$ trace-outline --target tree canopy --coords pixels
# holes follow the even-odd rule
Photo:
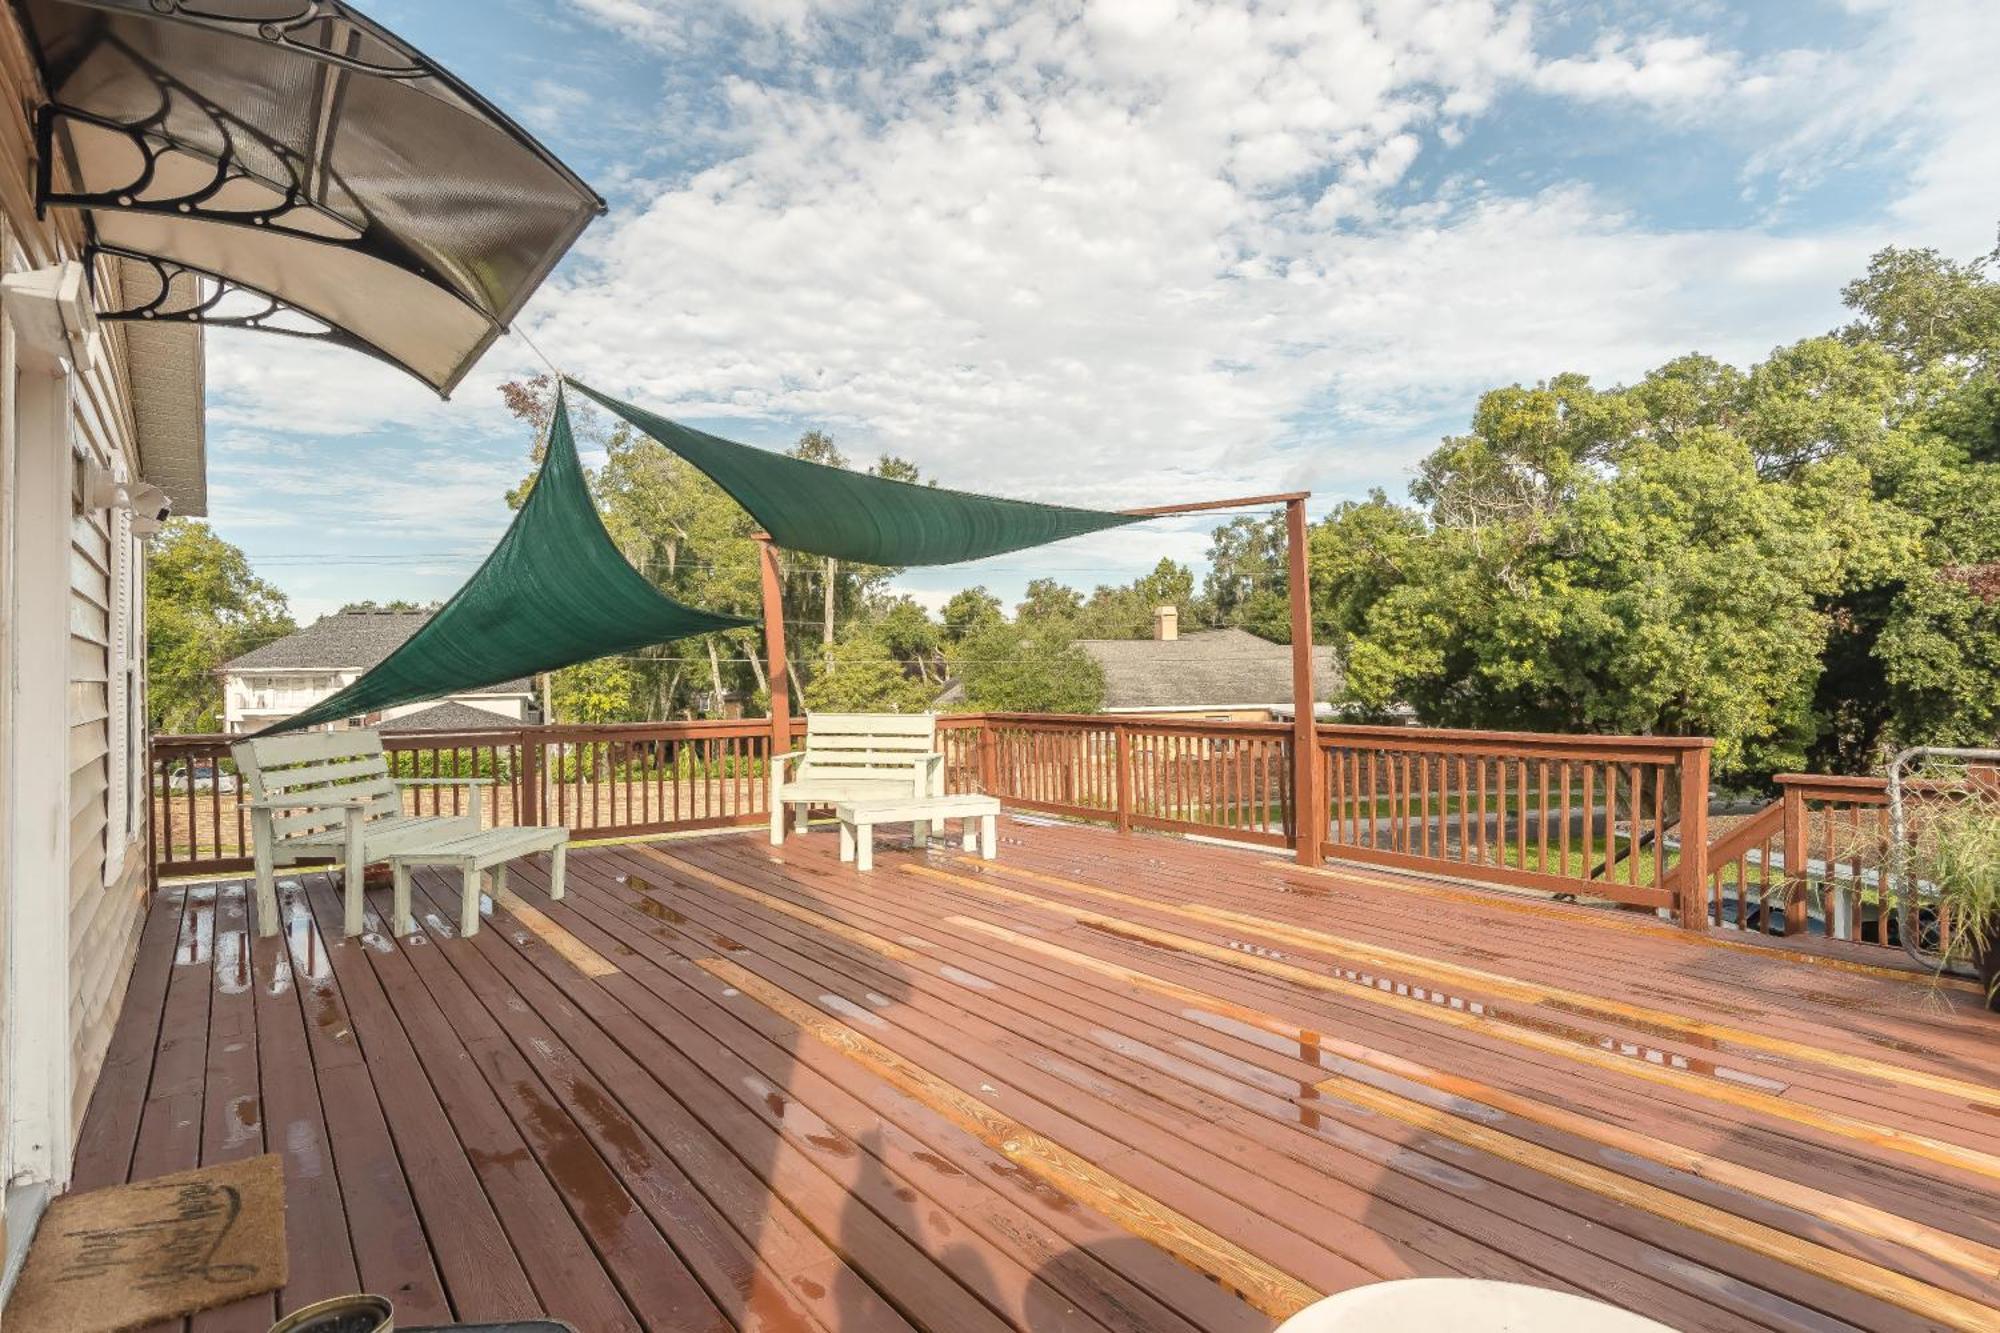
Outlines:
[[[217,669],[230,659],[295,630],[284,595],[272,585],[254,576],[242,550],[216,536],[205,521],[172,517],[151,541],[146,588],[148,715],[151,728],[158,733],[198,733],[218,730],[223,701]]]
[[[1779,348],[1746,370],[1694,353],[1669,361],[1628,386],[1600,389],[1576,373],[1484,393],[1464,435],[1447,438],[1418,466],[1406,505],[1381,494],[1337,506],[1310,535],[1315,625],[1344,655],[1348,701],[1372,709],[1403,702],[1436,725],[1715,735],[1719,771],[1747,779],[1798,766],[1857,772],[1877,762],[1884,748],[1917,743],[1990,744],[2000,728],[2000,295],[1991,257],[1963,264],[1926,250],[1886,249],[1842,293],[1855,318],[1841,329]],[[1205,599],[1217,619],[1276,630],[1257,599],[1283,586],[1282,543],[1257,520],[1241,519],[1215,532]]]

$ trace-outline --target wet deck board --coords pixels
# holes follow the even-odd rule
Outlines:
[[[519,863],[510,881],[525,911],[494,907],[475,939],[456,937],[456,884],[418,872],[415,935],[393,940],[372,897],[368,936],[340,942],[338,890],[322,875],[287,881],[284,935],[252,940],[240,882],[173,888],[156,902],[112,1050],[79,1144],[78,1184],[102,1184],[270,1150],[286,1160],[293,1281],[281,1293],[194,1317],[200,1333],[266,1328],[275,1314],[360,1284],[392,1295],[402,1324],[557,1314],[583,1329],[1074,1329],[1080,1333],[1265,1329],[1310,1294],[1398,1276],[1484,1276],[1582,1292],[1686,1329],[1999,1327],[2000,1223],[1988,1206],[2000,1167],[1999,1025],[1956,992],[1759,951],[1708,947],[1583,909],[1519,904],[1365,869],[1306,874],[1241,850],[1005,819],[999,863],[885,841],[871,877],[837,862],[833,834],[816,831],[776,852],[754,835],[575,850],[564,902],[550,901],[540,861]]]

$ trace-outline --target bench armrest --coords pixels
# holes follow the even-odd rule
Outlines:
[[[260,798],[244,804],[250,809],[271,811],[334,808],[360,808],[366,806],[372,798],[361,797],[305,796]]]
[[[777,774],[781,774],[793,763],[804,760],[807,756],[807,751],[797,750],[774,756],[770,761],[770,771]]]

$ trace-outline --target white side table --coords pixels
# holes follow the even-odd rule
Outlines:
[[[872,838],[874,825],[881,823],[912,822],[916,845],[925,846],[932,824],[955,818],[961,820],[963,850],[972,851],[975,845],[973,821],[979,821],[978,845],[983,859],[992,860],[997,854],[996,822],[1000,807],[998,798],[975,794],[938,796],[888,798],[846,802],[835,807],[841,828],[840,860],[856,862],[857,871],[868,872],[873,869]]]
[[[418,865],[443,865],[458,868],[463,878],[459,932],[462,937],[476,934],[479,922],[480,871],[492,869],[495,897],[506,890],[506,862],[541,851],[551,852],[550,897],[561,900],[565,892],[566,846],[570,831],[559,827],[494,828],[390,855],[389,859],[394,878],[392,929],[398,936],[415,930],[410,911],[409,868]]]

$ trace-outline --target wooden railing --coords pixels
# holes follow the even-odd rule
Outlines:
[[[1896,904],[1886,888],[1891,835],[1887,784],[1882,778],[1789,774],[1775,778],[1781,795],[1716,839],[1709,860],[1709,923],[1773,935],[1810,936],[1877,946],[1900,945]]]
[[[1275,847],[1291,845],[1290,728],[1282,724],[1197,722],[1095,715],[992,714],[946,719],[947,732],[967,757],[949,765],[961,789],[983,790],[1021,808],[1112,823],[1122,831],[1137,828],[1208,835]]]
[[[1325,857],[1466,877],[1643,908],[1678,908],[1683,861],[1691,853],[1684,823],[1699,824],[1706,812],[1708,740],[1690,738],[1563,736],[1528,733],[1333,726],[1318,731],[1330,811],[1323,828]]]
[[[762,720],[504,728],[464,732],[436,731],[388,732],[383,739],[394,777],[490,777],[482,814],[490,825],[557,823],[587,837],[627,836],[755,823],[768,818],[769,723]],[[229,747],[239,736],[157,736],[152,741],[151,776],[154,806],[149,832],[155,877],[233,872],[250,867],[249,813],[242,807]],[[467,796],[461,787],[414,787],[404,793],[410,813],[461,812]]]
[[[949,790],[990,792],[1018,808],[1139,829],[1210,835],[1274,848],[1307,844],[1325,857],[1440,873],[1634,907],[1675,909],[1688,921],[1720,920],[1725,903],[1740,911],[1739,876],[1767,873],[1771,861],[1751,851],[1772,817],[1726,838],[1710,872],[1706,828],[1708,741],[1682,738],[1601,737],[1346,726],[1319,727],[1320,784],[1328,799],[1300,831],[1294,806],[1291,728],[1277,723],[1191,721],[1099,715],[986,714],[945,717],[939,724]],[[385,743],[398,776],[485,776],[495,780],[486,815],[494,824],[561,823],[588,837],[624,836],[745,824],[767,819],[768,722],[744,721],[498,728],[491,731],[387,733]],[[237,800],[226,736],[157,737],[153,745],[154,865],[161,875],[230,872],[249,865],[248,819]],[[406,798],[413,813],[458,808],[460,788],[414,788]]]

